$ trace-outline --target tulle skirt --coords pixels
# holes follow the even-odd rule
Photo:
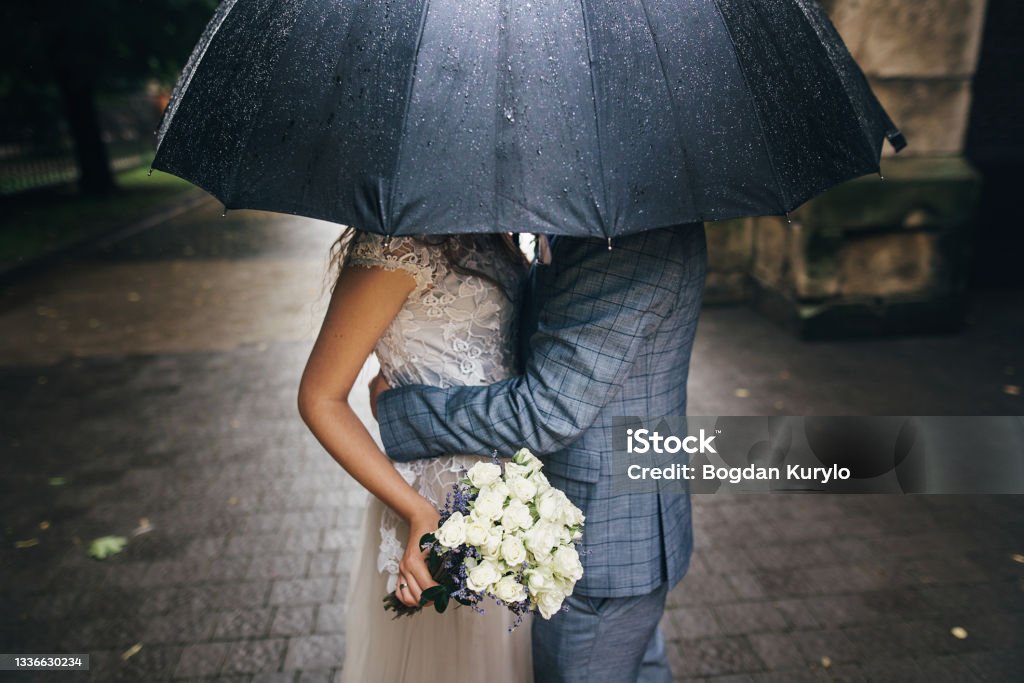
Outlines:
[[[514,631],[509,632],[515,616],[492,602],[484,604],[484,615],[453,602],[445,613],[439,614],[430,607],[413,616],[394,619],[394,613],[383,610],[382,599],[387,593],[387,574],[377,569],[381,520],[387,508],[376,497],[369,496],[361,537],[356,552],[345,603],[346,656],[342,678],[343,683],[479,683],[533,683],[529,615]],[[399,538],[404,544],[409,530],[403,523]]]

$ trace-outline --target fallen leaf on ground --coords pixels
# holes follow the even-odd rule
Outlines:
[[[139,519],[139,523],[137,527],[132,531],[132,536],[136,536],[152,531],[153,528],[148,519],[144,517]]]
[[[750,395],[750,391],[745,388],[737,388],[735,391],[735,396],[739,398],[748,398]]]
[[[956,638],[962,640],[968,638],[968,632],[963,628],[958,626],[951,629],[951,634]]]
[[[59,477],[50,477],[48,480],[48,484],[51,486],[61,486],[67,484],[67,479],[64,477],[57,476]]]
[[[1021,386],[1017,385],[1008,384],[1003,387],[1004,393],[1011,396],[1021,396],[1022,392]]]
[[[1024,554],[1018,554],[1020,553],[1011,555],[1011,559],[1016,562],[1019,563],[1024,564]]]
[[[131,657],[139,652],[143,647],[142,643],[136,643],[120,654],[121,661],[127,661]]]
[[[44,520],[39,523],[39,528],[42,530],[48,530],[51,525],[49,521],[45,520]]]
[[[127,538],[120,536],[105,536],[94,539],[89,546],[89,555],[97,559],[102,560],[114,554],[120,553],[124,548],[127,542]]]
[[[22,549],[32,547],[38,545],[40,541],[37,537],[24,540],[16,541],[15,546],[18,549]]]
[[[830,668],[832,664],[832,661],[830,657],[826,656],[825,656],[821,658],[821,664],[823,668]]]

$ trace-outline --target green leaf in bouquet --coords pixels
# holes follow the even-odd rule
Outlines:
[[[429,602],[438,600],[439,596],[443,594],[447,596],[447,591],[442,585],[437,585],[426,589],[421,593],[420,606],[426,606]]]
[[[443,560],[441,556],[432,552],[427,555],[426,562],[432,577],[433,576],[436,580],[438,572],[441,568]]]
[[[447,609],[449,602],[450,594],[446,591],[445,591],[439,595],[439,597],[434,600],[434,604],[435,610],[439,613],[443,613]]]
[[[432,533],[427,533],[422,536],[419,543],[421,548],[427,545],[434,543],[436,539],[435,535]]]

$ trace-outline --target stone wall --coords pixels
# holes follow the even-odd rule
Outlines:
[[[898,156],[960,155],[963,150],[970,108],[972,80],[977,67],[987,0],[824,0],[823,4],[853,55],[869,78],[880,100],[912,144]]]
[[[986,0],[825,0],[824,4],[881,101],[911,144],[896,157],[887,144],[881,167],[886,178],[866,177],[825,193],[792,213],[793,223],[772,216],[708,225],[711,264],[707,300],[712,303],[752,300],[763,312],[793,325],[802,335],[812,337],[955,329],[961,320],[973,215],[979,188],[978,176],[962,157],[970,110],[972,77],[976,71]]]

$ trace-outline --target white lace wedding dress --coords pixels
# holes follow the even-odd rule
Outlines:
[[[371,495],[346,597],[346,655],[342,678],[343,683],[425,683],[445,680],[451,683],[529,683],[532,679],[529,618],[510,634],[514,616],[491,601],[482,615],[455,603],[442,615],[429,608],[416,615],[397,619],[383,609],[382,598],[395,587],[399,561],[404,552],[409,526],[376,498]],[[454,270],[441,247],[406,238],[393,238],[385,248],[382,237],[362,232],[355,238],[348,266],[407,270],[416,280],[416,287],[375,348],[383,375],[391,385],[424,384],[442,387],[491,384],[508,376],[513,370],[515,304],[492,281]],[[439,458],[394,465],[408,482],[439,508],[460,472],[481,458],[471,456],[450,455]],[[523,269],[510,262],[489,240],[475,239],[456,256],[460,264],[495,278],[516,294]]]

